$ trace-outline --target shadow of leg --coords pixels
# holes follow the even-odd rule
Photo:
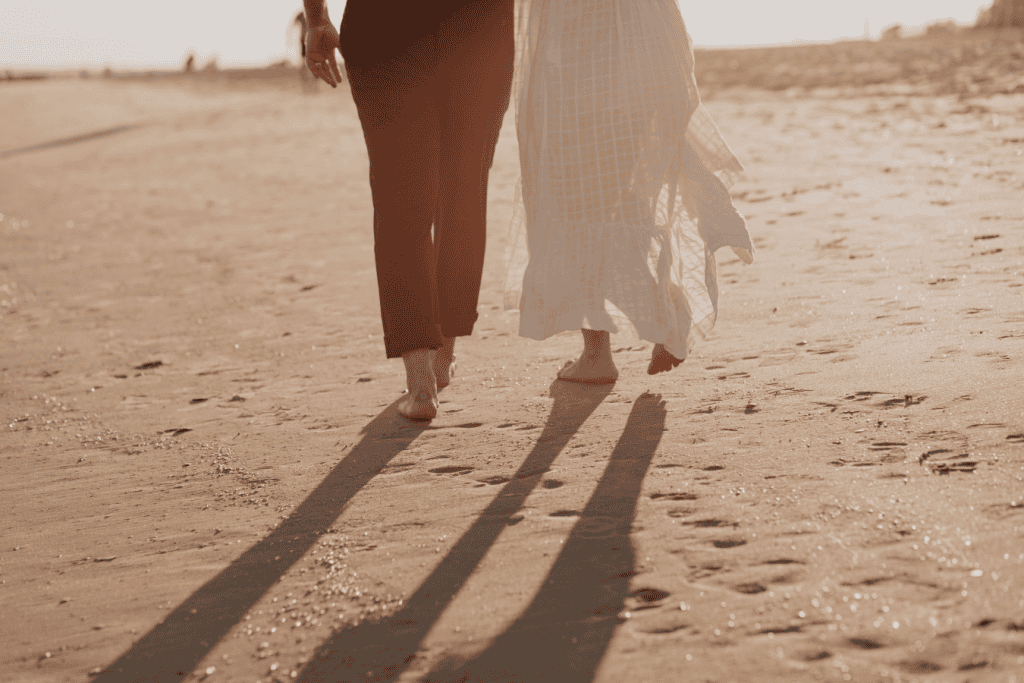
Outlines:
[[[303,671],[300,680],[309,683],[392,680],[402,672],[414,658],[423,639],[497,539],[503,529],[508,525],[558,455],[589,416],[610,392],[610,386],[578,386],[557,381],[552,384],[551,392],[555,400],[551,413],[535,446],[516,473],[407,602],[401,612],[378,622],[367,622],[336,634],[320,648]]]
[[[541,589],[523,615],[483,653],[467,664],[449,660],[440,664],[424,681],[514,681],[518,682],[555,681],[562,683],[592,680],[617,626],[634,568],[634,554],[629,537],[643,481],[663,433],[666,411],[660,396],[644,395],[637,400],[598,487],[578,520]]]
[[[288,569],[306,553],[335,521],[349,500],[393,458],[408,447],[427,426],[410,423],[397,417],[397,399],[363,429],[364,437],[285,521],[269,535],[244,553],[229,566],[195,592],[93,680],[106,682],[143,681],[151,682],[181,681]]]

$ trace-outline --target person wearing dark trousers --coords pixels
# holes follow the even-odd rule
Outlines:
[[[377,274],[387,358],[404,358],[409,396],[399,405],[399,413],[413,420],[433,419],[438,408],[437,389],[448,385],[454,373],[454,338],[471,334],[475,323],[485,248],[487,182],[503,117],[509,103],[514,59],[513,0],[409,0],[402,2],[348,0],[339,32],[332,26],[323,0],[304,0],[308,24],[307,61],[313,74],[335,87],[341,80],[333,49],[341,52],[369,154]]]

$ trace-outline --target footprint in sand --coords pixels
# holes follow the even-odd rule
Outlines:
[[[867,650],[875,649],[879,649],[883,647],[882,643],[866,638],[850,638],[849,643],[859,648]]]
[[[869,450],[874,451],[885,451],[892,450],[896,448],[904,447],[908,445],[906,442],[876,442],[871,444]]]
[[[698,496],[692,493],[654,493],[650,495],[651,500],[674,501],[691,501],[696,500]]]
[[[813,355],[830,355],[852,350],[854,348],[854,344],[834,344],[822,348],[812,349],[808,349],[806,353]],[[851,355],[847,355],[835,360],[849,360],[855,357]]]
[[[415,463],[401,462],[396,463],[388,463],[383,470],[384,473],[389,475],[394,474],[398,474],[409,470],[415,467]]]
[[[550,468],[543,467],[535,469],[523,471],[516,474],[516,479],[525,479],[544,474]]]
[[[799,633],[803,630],[798,626],[790,626],[786,627],[765,628],[758,632],[761,634],[774,634]]]
[[[933,662],[925,660],[913,660],[900,663],[901,668],[911,673],[924,674],[936,672],[942,670],[942,666]]]
[[[651,608],[656,607],[670,595],[670,593],[661,589],[645,587],[637,589],[631,592],[625,602],[627,608],[640,609]]]
[[[671,620],[667,623],[663,623],[652,625],[646,625],[639,629],[647,634],[658,635],[670,634],[689,627],[690,621],[680,616],[672,615],[667,618]],[[661,621],[666,621],[666,617],[662,617]]]
[[[844,396],[845,400],[860,401],[867,401],[873,396],[874,396],[879,394],[883,392],[869,391],[860,391],[845,397]]]
[[[737,379],[742,378],[746,378],[750,377],[749,373],[743,372],[737,372],[720,375],[716,379],[722,380]]]
[[[704,562],[691,575],[691,580],[699,580],[708,577],[713,573],[722,570],[725,565],[721,562]]]
[[[970,453],[963,453],[938,460],[934,458],[935,455],[948,453],[952,452],[947,449],[935,449],[922,454],[919,458],[919,464],[924,465],[934,474],[946,475],[953,472],[972,473],[976,470],[978,462],[974,460],[969,460]]]
[[[474,470],[474,467],[464,466],[458,466],[454,465],[452,466],[446,466],[435,468],[428,470],[430,473],[439,474],[454,474],[459,475],[467,473]]]
[[[910,394],[905,394],[902,398],[898,397],[886,400],[879,404],[882,408],[908,407],[922,403],[927,399],[927,396],[920,396],[916,397]]]
[[[731,522],[719,519],[715,519],[710,519],[697,520],[690,522],[685,522],[684,524],[703,528],[738,527],[738,522]]]
[[[574,529],[573,534],[581,538],[597,538],[602,537],[617,536],[622,533],[619,519],[613,517],[601,515],[602,516],[588,516],[580,519]]]
[[[977,465],[977,461],[965,461],[967,460],[953,463],[930,463],[929,468],[933,474],[945,475],[953,472],[972,473],[976,470]]]

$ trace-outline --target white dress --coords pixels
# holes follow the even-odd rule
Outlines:
[[[540,340],[566,330],[587,329],[632,333],[645,340],[664,344],[673,357],[685,358],[694,341],[710,332],[717,314],[716,249],[730,245],[745,263],[751,262],[753,250],[742,216],[734,209],[725,187],[743,170],[700,101],[694,76],[692,46],[675,0],[517,0],[516,118],[522,169],[506,252],[505,309],[520,311],[520,335]]]

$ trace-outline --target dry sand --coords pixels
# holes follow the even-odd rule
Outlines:
[[[512,119],[507,116],[491,181],[490,242],[476,334],[459,342],[459,373],[430,425],[413,425],[395,415],[403,378],[401,363],[384,360],[374,274],[366,154],[347,90],[303,95],[297,81],[160,80],[14,82],[0,86],[0,152],[121,126],[137,128],[0,159],[0,426],[0,681],[415,681],[1024,681],[1024,95],[910,97],[852,88],[795,93],[725,90],[708,104],[749,172],[734,192],[758,245],[754,266],[721,255],[721,316],[715,332],[675,372],[651,378],[644,373],[650,345],[613,337],[622,379],[612,388],[587,388],[551,381],[581,343],[572,333],[539,344],[516,336],[516,321],[500,310],[501,255],[518,168]]]

